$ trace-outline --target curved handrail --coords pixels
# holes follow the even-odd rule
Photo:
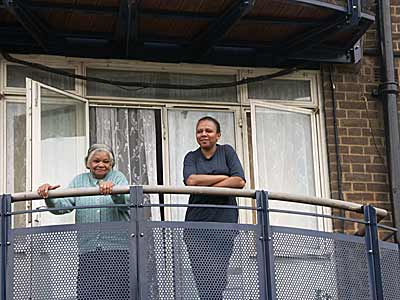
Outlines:
[[[143,185],[143,192],[149,194],[155,193],[168,194],[201,194],[208,195],[231,196],[255,198],[257,190],[247,189],[221,188],[209,187],[197,187],[192,186],[180,187],[157,185]],[[363,213],[363,205],[356,203],[333,199],[278,192],[268,192],[269,199],[306,204],[317,205]],[[87,188],[80,188],[53,190],[49,192],[49,197],[58,197],[99,195],[100,193],[98,187],[89,187]],[[11,193],[12,202],[20,202],[30,200],[34,200],[43,199],[35,192]],[[114,186],[112,194],[124,194],[129,193],[130,186]],[[386,210],[380,208],[376,208],[376,213],[380,221],[388,214]]]

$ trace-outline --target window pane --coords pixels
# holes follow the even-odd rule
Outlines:
[[[26,191],[26,106],[22,103],[7,103],[6,110],[6,162],[5,160],[7,176],[6,177],[6,192],[9,193]],[[26,221],[26,215],[17,215],[12,218],[13,227],[25,227]],[[13,210],[26,210],[26,202],[19,202],[14,204],[13,205]]]
[[[41,178],[40,182],[56,182],[64,186],[66,186],[74,176],[85,170],[83,159],[86,153],[85,110],[85,103],[80,101],[42,88],[41,93],[41,163]]]
[[[274,79],[258,82],[248,83],[248,94],[250,99],[280,100],[293,101],[311,101],[310,81],[302,80],[284,80]]]
[[[220,122],[221,128],[221,139],[219,140],[219,144],[229,144],[235,148],[235,139],[234,114],[230,112],[190,111],[184,110],[172,110],[168,112],[169,156],[169,170],[170,184],[174,186],[184,186],[183,179],[183,161],[185,156],[189,151],[193,151],[199,147],[196,141],[195,130],[197,120],[206,115],[214,117]],[[185,213],[186,209],[178,209],[174,208],[172,211],[172,220],[184,220]],[[173,203],[182,203],[187,204],[189,196],[185,195],[173,195]]]
[[[15,192],[22,192],[26,190],[26,112],[26,108],[25,104],[19,103],[7,103],[6,112],[7,125],[6,132],[6,167],[7,171],[6,186],[6,191],[10,193]]]
[[[185,100],[198,100],[220,102],[237,102],[237,91],[236,87],[213,89],[191,90],[167,89],[144,88],[132,87],[119,87],[88,81],[87,84],[87,95],[92,96],[105,96],[160,99]],[[139,72],[103,69],[89,69],[87,71],[87,76],[97,77],[109,80],[128,81],[156,83],[191,85],[231,82],[236,80],[236,76],[232,75],[204,75],[186,74],[159,72]]]
[[[306,114],[284,111],[261,107],[256,107],[256,134],[257,142],[255,146],[257,153],[258,180],[259,186],[257,187],[276,192],[281,192],[313,196],[316,196],[316,192],[314,174],[314,167],[311,122],[311,116]],[[313,229],[317,228],[317,218],[292,215],[288,218],[281,214],[271,214],[271,221],[274,225],[291,226]],[[285,209],[299,211],[316,212],[315,206],[279,201],[271,201],[271,208]]]
[[[41,87],[41,104],[40,108],[41,132],[41,149],[41,163],[38,171],[34,172],[34,176],[38,176],[33,182],[38,184],[49,183],[59,184],[63,187],[66,188],[74,176],[85,171],[84,159],[86,152],[86,104],[74,98],[53,92]],[[34,225],[46,225],[53,224],[74,223],[74,214],[54,215],[48,212],[44,212],[39,215],[35,213],[34,218],[38,218]],[[45,206],[44,201],[33,201],[33,208]]]
[[[23,66],[17,65],[7,65],[6,68],[7,68],[6,85],[8,87],[25,88],[26,84],[25,78],[27,77],[45,84],[58,88],[66,90],[75,90],[75,80],[72,78],[51,73]],[[58,69],[61,70],[66,71],[72,74],[75,73],[75,69]]]

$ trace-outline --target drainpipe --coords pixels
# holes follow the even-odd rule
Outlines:
[[[377,0],[378,20],[378,25],[380,41],[381,65],[383,72],[381,72],[383,81],[379,88],[379,96],[383,102],[386,128],[386,141],[388,162],[392,204],[393,212],[394,225],[398,230],[396,237],[398,243],[400,240],[400,142],[397,103],[397,99],[398,87],[395,81],[395,73],[392,40],[391,15],[390,0]]]

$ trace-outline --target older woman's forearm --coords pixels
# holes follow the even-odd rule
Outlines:
[[[190,175],[186,181],[186,184],[190,186],[212,186],[217,183],[229,178],[228,176],[224,175],[212,175],[196,174],[192,174],[194,175]]]
[[[245,182],[241,177],[235,176],[231,176],[233,177],[229,177],[224,180],[212,185],[212,187],[218,187],[235,188],[242,188],[245,186]]]

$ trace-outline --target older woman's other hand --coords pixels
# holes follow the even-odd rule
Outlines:
[[[37,190],[38,195],[43,198],[48,198],[48,191],[56,189],[60,187],[60,185],[51,185],[47,183],[41,185]]]
[[[108,181],[104,181],[99,183],[99,189],[101,194],[106,195],[111,194],[113,185],[114,185],[113,182]]]

